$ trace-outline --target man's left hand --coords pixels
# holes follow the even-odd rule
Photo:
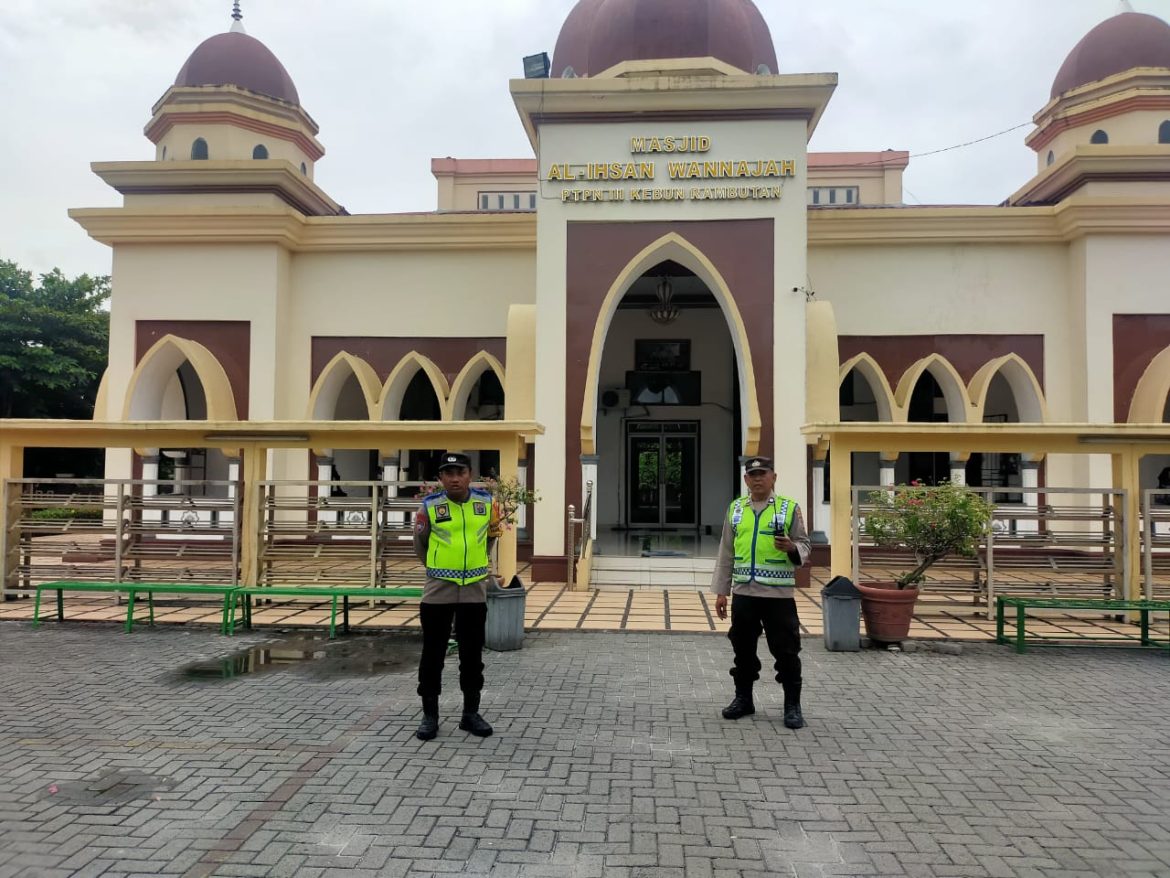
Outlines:
[[[777,534],[774,539],[775,548],[785,552],[794,552],[798,551],[797,547],[794,541],[785,535]]]

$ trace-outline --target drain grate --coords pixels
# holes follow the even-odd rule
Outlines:
[[[57,783],[49,786],[45,796],[57,801],[91,804],[121,804],[141,799],[152,799],[159,793],[173,789],[176,783],[172,778],[155,776],[141,771],[130,770],[108,769],[95,777],[81,780]]]

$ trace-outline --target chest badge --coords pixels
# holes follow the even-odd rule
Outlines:
[[[473,502],[473,513],[476,515],[486,515],[486,503],[479,501]]]
[[[440,522],[451,521],[451,515],[449,506],[446,504],[441,504],[435,507],[435,513],[436,521]]]

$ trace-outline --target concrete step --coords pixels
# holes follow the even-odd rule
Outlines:
[[[685,589],[708,588],[716,560],[705,558],[651,558],[610,556],[593,558],[591,586],[598,588],[680,588]]]

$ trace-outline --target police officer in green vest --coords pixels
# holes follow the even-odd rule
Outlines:
[[[776,680],[782,685],[784,694],[784,725],[793,730],[805,726],[801,708],[800,626],[794,594],[796,568],[806,563],[810,552],[809,538],[799,507],[794,499],[774,494],[776,475],[771,458],[757,456],[746,460],[744,478],[749,494],[731,502],[723,527],[718,559],[712,580],[712,590],[716,595],[716,612],[721,620],[727,617],[728,599],[731,595],[731,626],[728,635],[734,649],[734,665],[730,672],[735,682],[735,697],[721,713],[728,720],[754,714],[753,685],[759,679],[761,664],[757,654],[759,635],[763,632],[775,663]]]
[[[486,600],[490,542],[498,536],[499,520],[490,492],[471,487],[471,460],[466,454],[447,451],[441,459],[438,475],[443,489],[424,498],[414,522],[414,552],[425,565],[427,578],[420,607],[423,642],[417,693],[422,697],[423,717],[415,736],[424,741],[437,736],[442,672],[452,627],[458,642],[460,688],[464,697],[460,729],[484,738],[494,731],[479,713],[481,692],[484,684],[482,654],[485,636]]]

